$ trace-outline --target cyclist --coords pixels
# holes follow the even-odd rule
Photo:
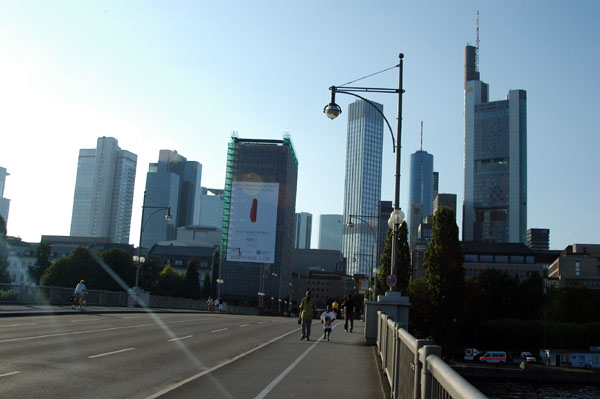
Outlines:
[[[87,291],[86,287],[84,283],[84,280],[81,280],[77,285],[74,292],[75,297],[75,301],[72,306],[74,309],[79,304],[80,308],[84,307],[85,303],[84,296]]]

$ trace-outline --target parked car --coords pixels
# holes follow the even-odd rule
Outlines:
[[[534,356],[529,352],[523,351],[525,352],[521,352],[518,356],[516,354],[512,359],[513,363],[519,364],[524,362],[527,363],[535,363],[537,360],[535,356]]]
[[[507,356],[506,352],[502,351],[489,351],[485,353],[478,359],[482,362],[484,362],[490,364],[506,364],[507,360]]]

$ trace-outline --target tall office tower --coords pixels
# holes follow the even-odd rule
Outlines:
[[[463,241],[508,242],[526,244],[527,208],[527,149],[526,90],[510,90],[506,100],[489,102],[488,85],[480,80],[479,72],[476,64],[477,48],[473,46],[465,46],[465,83],[464,172]]]
[[[439,192],[439,172],[435,172],[434,170],[433,175],[433,185],[432,198],[435,199]]]
[[[319,238],[319,249],[326,250],[333,250],[342,251],[342,241],[344,226],[343,215],[337,214],[324,214],[320,215]]]
[[[296,213],[295,246],[296,249],[310,249],[311,244],[312,224],[312,214],[304,212]]]
[[[96,149],[81,149],[79,155],[70,233],[71,236],[93,237],[106,237],[116,243],[129,243],[134,188],[137,160],[137,155],[119,148],[117,139],[110,137],[99,137]]]
[[[409,213],[408,217],[409,237],[409,246],[413,249],[417,236],[417,230],[424,217],[432,215],[434,182],[433,161],[433,156],[422,149],[412,154],[410,158],[410,176],[409,199]],[[412,205],[421,205],[419,215],[418,208]]]
[[[8,219],[10,203],[10,199],[4,198],[4,193],[5,183],[6,177],[10,175],[4,167],[0,167],[0,215],[4,220],[7,225],[8,223]]]
[[[201,184],[202,165],[194,161],[189,161],[175,151],[167,150],[160,150],[158,163],[150,163],[146,181],[146,187],[143,204],[147,207],[170,207],[172,220],[168,221],[163,217],[154,216],[151,208],[146,208],[144,215],[144,230],[142,236],[142,247],[150,248],[157,242],[176,239],[177,227],[200,224],[200,216]],[[159,210],[158,213],[164,216],[164,212]]]
[[[374,249],[376,239],[377,217],[377,204],[381,197],[382,156],[383,140],[383,118],[372,105],[362,100],[357,100],[349,105],[344,196],[344,224],[349,223],[351,215],[363,215],[362,219],[351,219],[354,225],[352,229],[344,228],[343,252],[348,261],[347,274],[360,274],[370,276],[373,266],[372,257],[369,256]],[[384,105],[373,103],[382,113]],[[356,258],[356,262],[350,261]]]
[[[388,221],[393,209],[392,201],[379,201],[377,206],[378,210],[377,214],[378,216],[378,240],[376,262],[379,266],[380,257],[384,250],[386,242],[388,229]]]
[[[223,206],[224,200],[224,189],[214,189],[202,187],[201,191],[200,226],[206,226],[215,227],[220,230],[222,223]]]
[[[531,249],[536,251],[543,250],[549,250],[549,240],[550,230],[548,229],[535,228],[531,228],[527,230],[527,246]]]
[[[231,303],[251,303],[263,307],[282,309],[290,295],[291,269],[294,244],[295,211],[298,163],[290,137],[286,135],[282,140],[241,139],[233,136],[228,148],[221,241],[221,269],[219,275],[218,294]]]
[[[435,197],[434,201],[433,214],[441,207],[447,207],[453,210],[456,216],[457,206],[457,194],[440,193]]]

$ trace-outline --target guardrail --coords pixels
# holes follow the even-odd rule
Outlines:
[[[68,305],[71,303],[69,298],[73,295],[74,289],[61,287],[38,286],[7,284],[0,284],[0,303],[37,304],[45,304],[63,306]],[[86,299],[87,305],[98,306],[119,306],[124,307],[133,306],[136,302],[134,293],[97,290],[87,290]],[[152,295],[148,295],[147,300],[142,301],[142,303],[147,303],[150,308],[167,308],[176,309],[207,310],[207,306],[206,301],[181,298]],[[258,314],[258,309],[238,306],[226,306],[223,312],[248,315],[254,315]]]
[[[392,391],[392,398],[411,399],[483,399],[488,398],[479,391],[441,359],[441,347],[433,345],[431,340],[417,339],[407,332],[406,327],[395,322],[381,311],[377,311],[377,342],[378,352],[382,362],[382,368],[386,375]]]

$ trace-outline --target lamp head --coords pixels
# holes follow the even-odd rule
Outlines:
[[[394,229],[394,225],[400,225],[404,222],[405,218],[405,214],[399,209],[395,209],[390,215],[389,219],[388,220],[388,226],[390,229]]]
[[[332,102],[325,106],[323,111],[327,117],[333,120],[334,119],[339,116],[342,112],[341,108],[336,103]]]
[[[171,208],[169,206],[167,209],[167,214],[165,216],[165,220],[167,221],[171,221],[172,219],[171,213],[169,212],[171,212]]]
[[[352,229],[354,227],[354,223],[350,221],[346,224],[346,228]]]

